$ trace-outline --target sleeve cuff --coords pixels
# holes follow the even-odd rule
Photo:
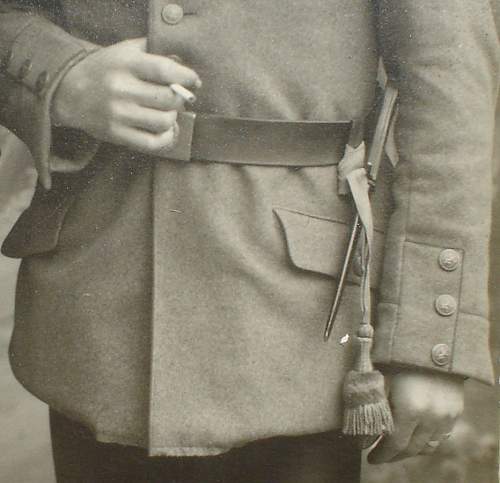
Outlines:
[[[493,374],[488,342],[489,328],[488,322],[483,316],[466,313],[461,306],[464,251],[458,248],[433,246],[405,241],[403,251],[399,299],[392,302],[381,301],[378,306],[378,316],[375,341],[373,352],[373,359],[376,364],[416,367],[450,373],[473,378],[489,383],[493,383]]]
[[[10,129],[26,143],[32,154],[39,176],[40,181],[45,188],[51,188],[51,171],[75,171],[82,168],[94,156],[99,143],[83,133],[72,133],[69,139],[76,142],[74,150],[61,145],[62,134],[67,131],[56,127],[53,137],[50,113],[52,99],[59,83],[68,71],[97,47],[75,38],[42,18],[35,17],[15,38],[5,64],[6,77],[16,93],[16,103],[11,105],[10,111],[11,117]],[[54,139],[59,142],[53,144]]]

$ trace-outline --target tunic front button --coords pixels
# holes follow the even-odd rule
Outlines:
[[[456,250],[452,249],[445,249],[440,253],[439,258],[439,264],[442,269],[446,271],[453,271],[457,269],[459,265],[460,261],[460,255]]]
[[[438,366],[443,366],[449,363],[450,358],[451,354],[450,347],[446,344],[437,344],[432,348],[431,355],[432,361]]]
[[[174,25],[179,23],[182,19],[184,15],[183,8],[179,5],[171,3],[165,6],[162,10],[162,17],[163,21],[170,25]]]
[[[453,296],[446,294],[438,296],[435,302],[435,306],[437,313],[445,317],[453,315],[457,309],[457,302]]]

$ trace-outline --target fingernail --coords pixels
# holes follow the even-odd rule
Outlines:
[[[194,84],[196,88],[201,88],[202,84],[202,82],[199,78],[197,79],[196,79]]]

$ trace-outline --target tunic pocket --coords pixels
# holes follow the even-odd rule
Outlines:
[[[23,258],[52,251],[57,247],[60,232],[67,212],[74,198],[74,191],[66,184],[59,186],[57,176],[54,176],[54,187],[48,191],[38,185],[30,206],[22,213],[3,243],[1,250],[3,255],[13,258]]]
[[[344,221],[282,208],[274,208],[274,212],[278,218],[283,232],[290,261],[295,268],[320,274],[335,278],[340,276],[351,231],[351,227]],[[376,229],[374,236],[374,247],[372,255],[371,276],[371,287],[376,289],[379,285],[382,268],[384,248],[384,234]],[[357,249],[346,281],[359,285],[361,279],[360,264],[357,258]]]

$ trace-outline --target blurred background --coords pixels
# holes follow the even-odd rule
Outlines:
[[[499,481],[497,464],[498,450],[498,389],[473,382],[467,382],[466,414],[456,427],[452,436],[433,456],[416,458],[396,464],[376,466],[364,465],[362,483],[495,483]],[[14,293],[18,261],[0,257],[0,429],[0,483],[54,483],[48,427],[48,408],[24,390],[13,378],[8,364],[7,351],[13,321]],[[36,178],[29,155],[24,146],[8,132],[0,127],[0,242],[4,238],[21,212],[30,202]],[[495,195],[491,251],[492,263],[490,282],[492,330],[492,346],[495,365],[499,367],[500,315],[500,109],[497,116],[497,141],[493,167],[495,175]]]

